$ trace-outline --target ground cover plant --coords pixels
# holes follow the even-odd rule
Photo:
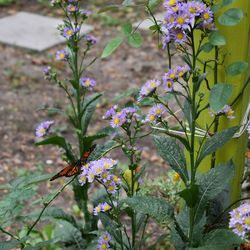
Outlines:
[[[228,142],[242,127],[229,125],[235,117],[233,109],[242,96],[250,80],[248,78],[240,91],[235,97],[232,85],[218,82],[218,67],[225,62],[219,57],[220,47],[226,43],[215,24],[216,14],[221,8],[230,5],[232,1],[223,1],[219,5],[209,1],[186,1],[168,0],[163,3],[165,14],[165,22],[159,24],[153,13],[158,1],[141,2],[137,5],[131,1],[126,1],[120,6],[111,6],[100,11],[118,10],[122,8],[144,8],[155,24],[149,28],[158,35],[161,52],[168,54],[168,68],[158,78],[150,79],[142,86],[135,99],[122,106],[118,104],[111,106],[103,116],[109,126],[93,134],[88,134],[88,127],[101,94],[94,92],[97,83],[93,76],[86,75],[86,71],[97,59],[88,57],[90,51],[97,41],[92,35],[81,35],[81,26],[91,13],[81,9],[77,0],[59,1],[50,1],[54,6],[62,9],[65,14],[64,24],[58,28],[67,43],[66,48],[57,52],[56,59],[64,62],[72,71],[71,79],[63,79],[54,68],[47,67],[44,72],[46,79],[53,82],[65,92],[70,104],[66,110],[49,107],[48,112],[55,112],[66,116],[71,124],[72,131],[75,135],[76,141],[73,145],[56,130],[56,121],[48,120],[41,123],[36,130],[37,146],[52,144],[62,148],[63,158],[68,165],[57,174],[41,175],[18,179],[10,183],[12,192],[0,203],[2,224],[0,230],[12,239],[1,244],[5,250],[18,246],[24,249],[65,249],[156,249],[157,242],[170,240],[175,249],[223,249],[229,247],[239,247],[246,239],[249,228],[249,205],[245,204],[232,211],[229,225],[227,215],[233,204],[224,201],[230,190],[230,184],[236,170],[236,163],[231,160],[217,165],[216,152]],[[139,143],[150,136],[159,154],[174,171],[173,178],[176,185],[174,191],[167,187],[165,195],[156,197],[144,187],[143,178],[146,167],[143,163]],[[55,181],[59,178],[65,178],[65,184],[59,189],[45,197],[42,210],[20,216],[26,201],[34,196],[37,190],[36,184],[43,181]],[[140,33],[129,21],[122,28],[122,33],[108,43],[103,52],[102,57],[107,58],[126,40],[132,47],[140,47],[142,40]],[[84,216],[80,220],[56,207],[51,207],[53,202],[62,191],[72,183],[77,208]],[[237,25],[243,17],[241,9],[231,8],[217,18],[222,25]],[[243,61],[237,61],[225,67],[225,74],[236,75],[244,73],[249,66]],[[174,45],[183,56],[183,64],[173,67],[170,47]],[[105,156],[116,148],[120,148],[127,159],[127,163],[122,165],[119,160]],[[159,238],[153,239],[147,229],[154,219],[159,225]],[[204,173],[198,172],[203,161],[208,155],[212,155],[208,171]],[[36,226],[43,219],[58,219],[58,225],[48,224],[41,229]],[[20,231],[13,233],[4,229],[19,222],[24,225]],[[200,54],[215,51],[213,60],[201,61]],[[200,116],[211,116],[204,128],[199,128]],[[220,121],[229,120],[227,128],[219,130]],[[178,112],[173,111],[169,100],[175,100]],[[176,121],[174,126],[168,121],[170,116]],[[109,136],[104,144],[96,141]],[[208,77],[210,71],[215,72],[212,80]]]

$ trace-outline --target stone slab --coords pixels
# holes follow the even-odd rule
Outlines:
[[[61,36],[56,28],[58,24],[62,24],[62,20],[56,18],[44,16],[26,12],[18,12],[17,14],[10,16],[5,17],[0,19],[0,25],[1,29],[0,36],[0,42],[6,44],[20,47],[37,51],[42,51],[61,43],[65,43],[65,39]],[[94,29],[89,25],[82,25],[82,34],[87,33]]]
[[[154,22],[148,18],[149,19],[146,19],[142,21],[137,22],[133,24],[133,27],[137,27],[142,30],[149,30],[149,27],[155,24],[154,23]],[[161,23],[164,19],[165,13],[159,13],[155,15],[155,18],[158,23]]]

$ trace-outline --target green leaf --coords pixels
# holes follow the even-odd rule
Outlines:
[[[234,2],[236,1],[234,0],[223,0],[221,6],[219,7],[224,7],[225,6],[233,3]]]
[[[101,96],[102,95],[97,93],[92,95],[87,98],[86,99],[83,106],[83,112],[81,121],[82,131],[82,132],[84,136],[87,132],[88,127],[91,120],[96,109],[96,106],[98,102],[98,100]]]
[[[75,158],[71,150],[70,145],[66,140],[64,137],[58,136],[56,135],[35,143],[36,146],[47,145],[56,145],[64,149],[67,157],[70,161],[71,162],[75,162]]]
[[[208,42],[204,44],[200,47],[200,50],[205,52],[208,53],[214,48],[214,44],[213,46],[212,44]]]
[[[216,133],[216,134],[211,137],[208,138],[202,147],[200,154],[197,160],[197,167],[199,164],[205,157],[206,156],[213,153],[218,149],[220,148],[231,139],[236,132],[239,128],[239,126],[235,126],[227,129],[221,132]]]
[[[134,87],[130,88],[129,88],[125,90],[118,94],[116,94],[112,100],[112,102],[116,102],[115,103],[121,100],[122,99],[129,98],[127,97],[135,96],[139,91],[139,89]]]
[[[194,207],[197,201],[199,192],[199,188],[198,185],[192,185],[192,186],[185,189],[179,193],[180,197],[182,197],[185,201],[188,207]]]
[[[53,218],[53,219],[66,221],[73,225],[74,227],[78,228],[77,222],[76,221],[73,216],[66,213],[61,209],[60,208],[52,207],[48,207],[43,214],[42,219],[44,219]],[[35,212],[28,215],[29,217],[33,218],[33,217],[37,218],[38,214],[39,216],[40,211],[36,212]]]
[[[132,32],[133,27],[132,26],[131,22],[129,22],[127,23],[122,26],[122,31],[125,36],[129,36]]]
[[[243,61],[238,61],[236,62],[235,62],[226,67],[225,71],[227,75],[234,76],[242,73],[247,70],[248,66],[248,63]]]
[[[230,183],[230,182],[234,175],[234,167],[232,162],[228,162],[228,163],[223,165],[219,165],[202,175],[197,178],[197,183],[199,186],[199,191],[200,195],[196,208],[195,216],[195,220],[199,213],[200,215],[206,206],[208,201],[213,199],[217,197],[217,195],[223,191]]]
[[[224,83],[216,83],[211,90],[209,100],[210,107],[212,110],[213,111],[217,113],[219,111],[228,103],[230,98],[232,94],[232,85]]]
[[[232,8],[227,10],[220,16],[219,16],[218,20],[220,24],[227,26],[233,26],[239,24],[244,15],[243,16],[243,11],[239,8]]]
[[[110,151],[115,148],[119,146],[121,144],[119,144],[115,141],[111,140],[107,142],[103,145],[97,145],[97,146],[90,156],[89,159],[89,161],[91,161],[99,159],[104,156]]]
[[[121,45],[123,41],[123,37],[117,37],[113,39],[112,39],[106,46],[103,51],[101,58],[105,58],[109,56]]]
[[[137,211],[150,216],[160,223],[169,221],[170,220],[174,217],[174,208],[168,203],[163,199],[151,196],[136,196],[122,200],[122,204],[124,203],[128,205],[131,208]]]
[[[128,37],[128,42],[130,45],[131,46],[137,48],[138,48],[142,45],[143,41],[143,38],[139,32],[135,32]]]
[[[226,40],[225,37],[220,34],[219,31],[214,31],[210,34],[209,39],[210,44],[211,44],[215,46],[221,46],[226,44]]]
[[[3,250],[12,250],[19,245],[20,247],[20,242],[18,240],[12,239],[14,240],[0,242],[0,249]]]
[[[150,0],[148,1],[148,5],[151,11],[152,10],[153,10],[163,2],[163,0]]]
[[[173,138],[164,136],[155,135],[153,139],[154,139],[154,143],[160,156],[170,165],[172,169],[178,173],[184,182],[185,183],[187,183],[189,179],[188,173],[186,167],[186,162],[185,157],[183,151]]]
[[[74,246],[74,249],[85,249],[86,244],[84,239],[83,239],[81,231],[79,230],[70,223],[66,221],[62,220],[58,221],[57,220],[57,225],[55,228],[55,233],[54,231],[55,237],[55,238],[68,245]]]
[[[224,249],[228,247],[239,246],[243,241],[242,239],[230,230],[224,229],[218,229],[210,232],[206,235],[203,243],[205,247],[213,247],[213,249]]]

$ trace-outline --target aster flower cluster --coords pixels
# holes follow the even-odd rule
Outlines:
[[[230,212],[229,228],[231,228],[234,233],[243,238],[250,232],[250,203],[244,203],[235,209]]]
[[[98,243],[98,250],[106,250],[110,249],[110,245],[111,237],[109,233],[107,232],[106,232],[99,238]]]
[[[41,123],[37,126],[36,131],[36,137],[43,137],[47,135],[50,131],[51,126],[54,124],[54,121],[46,121]]]
[[[191,68],[187,65],[183,66],[176,66],[175,68],[171,69],[167,72],[163,74],[162,78],[163,82],[163,86],[166,92],[170,92],[174,90],[174,82],[180,80],[180,78],[184,76],[190,69]]]
[[[111,194],[115,194],[117,191],[121,183],[121,179],[116,175],[112,174],[110,170],[118,163],[114,160],[109,158],[102,158],[102,159],[95,161],[90,162],[83,166],[82,165],[81,171],[82,171],[80,175],[79,176],[79,181],[81,185],[84,185],[86,182],[91,183],[96,179],[105,186],[107,192]]]
[[[106,202],[102,203],[101,203],[96,206],[93,210],[93,214],[97,216],[100,212],[106,212],[110,210],[112,208],[111,205],[110,205]]]
[[[149,96],[156,91],[158,87],[162,86],[166,92],[170,92],[174,90],[174,82],[180,80],[180,78],[184,76],[190,69],[191,68],[187,65],[183,66],[176,66],[175,68],[171,69],[167,72],[162,75],[162,83],[160,80],[152,79],[154,80],[149,80],[142,86],[140,90],[138,99],[136,100],[140,101],[144,99],[145,97]]]
[[[161,120],[161,119],[166,111],[166,108],[161,104],[157,104],[153,106],[152,106],[148,112],[147,117],[146,115],[146,120],[147,122],[156,123]]]
[[[154,79],[153,80],[149,80],[142,86],[140,91],[139,94],[138,101],[141,101],[144,97],[148,96],[154,92],[157,88],[158,87],[161,85],[161,81]]]
[[[107,119],[111,120],[110,123],[111,127],[116,128],[120,127],[126,124],[130,124],[133,116],[137,117],[138,116],[136,113],[137,109],[132,107],[127,107],[120,110],[119,109],[117,105],[114,105],[108,110],[107,111],[103,117],[103,119]]]
[[[166,14],[162,28],[164,34],[162,38],[163,46],[164,48],[169,42],[173,41],[178,44],[182,44],[187,41],[188,34],[191,28],[195,27],[201,29],[205,29],[210,30],[214,29],[214,24],[213,13],[210,8],[206,6],[206,4],[196,1],[190,1],[186,2],[181,0],[167,0],[163,3],[166,10]]]
[[[231,107],[232,106],[226,105],[219,111],[217,112],[212,111],[214,110],[209,109],[209,112],[210,116],[214,117],[216,115],[224,114],[227,118],[231,120],[235,118],[234,113],[234,112]]]

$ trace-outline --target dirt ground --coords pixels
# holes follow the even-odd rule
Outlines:
[[[26,171],[36,172],[38,166],[43,166],[45,172],[55,172],[66,165],[61,159],[59,150],[54,147],[41,147],[37,148],[34,144],[35,140],[35,129],[38,123],[46,119],[53,119],[61,132],[73,141],[68,124],[63,118],[57,115],[49,116],[45,111],[37,111],[41,107],[65,107],[67,100],[61,90],[57,86],[43,79],[42,70],[48,65],[52,65],[59,70],[59,77],[67,76],[69,72],[64,63],[55,61],[55,54],[57,50],[64,48],[63,44],[40,53],[0,44],[0,84],[1,88],[0,99],[0,137],[2,138],[0,146],[0,185],[6,183],[17,175]],[[97,79],[96,91],[103,92],[103,97],[97,109],[91,128],[91,133],[109,124],[101,119],[106,109],[111,105],[110,101],[117,93],[121,93],[131,87],[140,87],[147,79],[160,78],[167,66],[167,58],[165,52],[158,48],[157,38],[148,32],[142,32],[144,40],[143,46],[138,49],[132,48],[125,44],[120,47],[117,52],[107,59],[103,60],[98,59],[86,74]],[[128,20],[133,21],[138,14],[132,11],[119,13],[109,13],[99,16],[95,14],[100,7],[100,3],[88,6],[94,13],[89,22],[95,28],[92,34],[98,38],[98,43],[91,53],[90,58],[100,56],[107,42],[116,35],[120,27],[119,23],[124,23]],[[23,0],[18,3],[4,7],[0,6],[0,17],[13,14],[19,11],[25,11],[59,17],[61,13],[50,8],[45,3],[41,4],[34,1]],[[143,144],[144,150],[144,159],[162,165],[160,160],[155,153],[151,154],[150,143]],[[119,159],[121,155],[118,151],[113,156]],[[145,15],[141,9],[141,16]]]

